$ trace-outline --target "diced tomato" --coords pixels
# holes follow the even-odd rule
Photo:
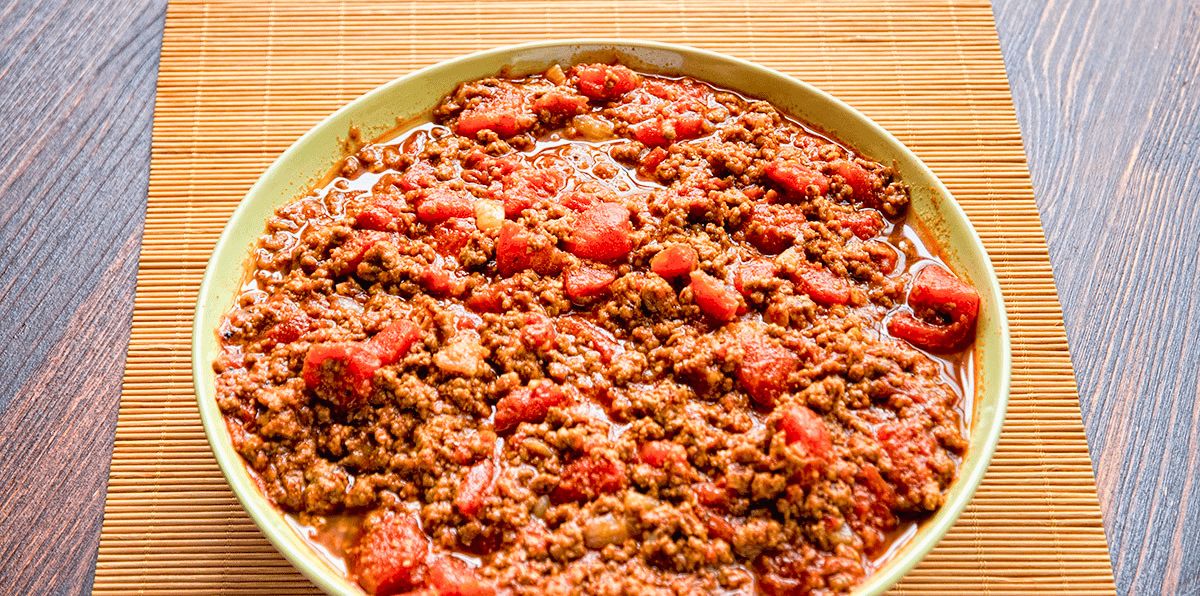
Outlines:
[[[617,277],[616,272],[610,269],[581,266],[565,270],[563,277],[564,291],[568,298],[575,301],[583,300],[604,294]]]
[[[900,495],[919,495],[923,487],[935,481],[933,455],[937,448],[936,440],[933,435],[921,428],[917,420],[906,419],[884,423],[875,431],[882,449],[888,456],[892,464],[887,474]]]
[[[690,275],[690,282],[689,286],[692,290],[695,302],[704,314],[719,322],[728,322],[735,318],[739,303],[736,293],[719,280],[701,271],[693,271]]]
[[[484,98],[480,103],[461,112],[455,125],[455,133],[473,139],[481,130],[491,130],[503,139],[529,130],[536,123],[536,117],[525,108],[523,96],[519,93],[511,90],[499,90],[491,97]]]
[[[452,218],[433,228],[432,233],[432,242],[439,253],[445,256],[457,257],[461,250],[469,243],[471,238],[477,230],[473,218]]]
[[[528,313],[525,317],[525,323],[521,330],[522,341],[528,346],[540,350],[548,349],[553,346],[557,336],[557,332],[550,318],[541,313]]]
[[[754,562],[754,568],[758,575],[757,591],[765,596],[794,596],[798,594],[809,594],[829,584],[829,578],[838,577],[855,584],[866,574],[859,556],[848,557],[818,551],[811,546],[806,545],[801,548],[788,548],[761,555]]]
[[[428,583],[437,596],[492,596],[496,593],[496,589],[479,578],[478,574],[462,560],[448,556],[441,556],[436,558],[430,563],[428,571]]]
[[[534,101],[534,109],[539,112],[545,112],[552,116],[568,116],[582,113],[588,110],[587,98],[565,90],[556,88],[547,92]]]
[[[556,502],[581,501],[590,499],[602,494],[608,494],[618,492],[626,487],[628,482],[623,465],[606,457],[593,454],[575,460],[565,466],[558,485],[551,494],[551,498]]]
[[[440,223],[453,218],[464,218],[473,217],[474,211],[471,197],[463,191],[456,192],[444,188],[430,189],[417,207],[417,216],[419,221],[428,225]]]
[[[581,340],[588,341],[592,348],[598,352],[602,364],[610,364],[613,357],[621,350],[621,346],[608,331],[585,319],[577,317],[559,317],[556,322],[560,330]]]
[[[350,408],[364,402],[372,393],[374,372],[382,365],[375,351],[358,342],[317,343],[309,349],[303,364],[302,376],[308,389],[312,391],[319,397],[339,407]]]
[[[267,337],[281,344],[290,343],[297,340],[307,332],[311,328],[312,320],[303,312],[297,308],[292,311],[284,318],[275,323],[267,332]]]
[[[492,491],[492,483],[494,472],[494,464],[489,460],[483,460],[469,469],[460,484],[454,500],[454,504],[461,514],[469,518],[474,518],[478,513],[484,500]]]
[[[503,190],[499,198],[503,202],[506,218],[515,219],[539,201],[554,197],[564,186],[567,178],[560,166],[552,166],[546,167],[528,167],[515,169],[504,176],[502,182]]]
[[[847,282],[826,269],[808,269],[796,275],[799,288],[811,297],[818,304],[829,306],[848,303],[850,299],[850,288]]]
[[[532,263],[532,257],[530,253],[531,234],[522,225],[509,221],[505,221],[501,228],[495,244],[497,268],[501,275],[510,276],[516,273],[530,268]]]
[[[614,262],[625,258],[632,248],[632,228],[629,218],[629,211],[622,205],[614,203],[600,203],[579,214],[576,218],[574,231],[568,247],[571,253],[578,257],[603,262]]]
[[[616,98],[638,87],[641,82],[640,76],[624,66],[619,65],[589,64],[577,66],[573,69],[578,79],[579,91],[588,98],[595,100],[607,100]]]
[[[370,527],[357,544],[351,567],[358,581],[367,592],[379,596],[400,594],[423,585],[429,548],[428,538],[411,517],[389,511],[377,524]]]
[[[418,161],[409,166],[399,178],[398,183],[399,188],[404,191],[411,191],[432,186],[437,183],[436,170],[430,163],[423,161]]]
[[[907,300],[914,313],[900,313],[892,317],[888,324],[888,331],[893,336],[907,341],[916,347],[937,352],[948,352],[960,350],[973,339],[980,300],[975,289],[940,267],[931,265],[921,269],[915,277]]]
[[[391,212],[381,206],[373,206],[368,207],[359,213],[356,219],[356,227],[363,229],[370,230],[387,231],[389,227],[395,219]]]
[[[687,458],[686,450],[681,445],[668,441],[651,441],[643,444],[639,450],[639,460],[655,468],[662,468],[672,462],[685,462]]]
[[[870,554],[877,554],[888,544],[887,533],[895,529],[899,522],[893,510],[896,500],[896,494],[893,488],[883,479],[875,466],[869,463],[863,465],[856,477],[852,490],[852,507],[847,520],[863,540],[865,550]]]
[[[855,199],[868,204],[874,204],[874,182],[875,176],[856,163],[846,160],[835,160],[829,164],[832,173],[841,177],[850,188]]]
[[[763,407],[772,408],[780,396],[792,388],[788,378],[801,366],[800,358],[793,352],[773,342],[765,336],[743,338],[744,356],[737,370],[737,380],[754,402]]]
[[[656,169],[669,155],[667,151],[661,147],[654,147],[641,160],[639,167],[639,172],[644,176],[648,176],[653,173]]]
[[[779,424],[779,430],[783,433],[787,444],[799,447],[806,456],[827,462],[831,461],[833,448],[831,436],[823,419],[809,408],[801,405],[793,405],[785,408],[781,413]]]
[[[701,482],[696,484],[692,487],[699,503],[705,506],[719,509],[723,509],[729,505],[730,499],[729,491],[725,487],[718,483],[710,482]]]
[[[449,294],[452,289],[452,283],[451,272],[442,263],[435,263],[420,273],[419,282],[424,288],[432,294],[439,296],[444,296]]]
[[[331,256],[336,261],[340,259],[336,274],[341,276],[354,274],[368,251],[377,243],[387,238],[386,234],[381,232],[360,230],[355,232],[344,244],[331,252]]]
[[[667,279],[671,279],[687,275],[698,266],[698,255],[695,249],[685,245],[676,244],[659,251],[650,261],[650,265],[653,272]]]
[[[476,312],[488,312],[497,313],[502,311],[505,297],[517,289],[517,280],[511,279],[504,279],[476,289],[466,301],[467,307]]]
[[[777,269],[772,261],[765,259],[757,259],[741,263],[734,274],[734,288],[744,296],[750,296],[763,283],[775,278]]]
[[[601,202],[600,198],[594,194],[577,191],[572,191],[564,194],[560,200],[562,205],[574,211],[579,212],[585,211],[590,208]]]
[[[737,530],[735,525],[724,515],[710,511],[702,511],[701,515],[706,528],[710,536],[728,542],[732,542],[736,535]]]
[[[652,118],[630,126],[634,139],[649,147],[658,148],[664,147],[678,141],[696,138],[703,133],[703,120],[698,114],[691,112],[686,112],[675,116]]]
[[[854,235],[863,240],[867,240],[879,234],[883,227],[882,217],[875,210],[860,210],[850,214],[841,216],[839,220],[844,228],[849,229]]]
[[[806,217],[799,205],[771,205],[759,203],[754,206],[744,227],[748,241],[765,253],[779,253],[791,246],[798,238],[802,238],[805,230],[810,226]]]
[[[499,433],[507,432],[523,422],[539,422],[544,418],[551,408],[563,405],[567,402],[567,397],[557,385],[548,381],[532,382],[528,387],[517,388],[511,391],[497,402],[493,423],[495,431]]]
[[[408,320],[398,319],[369,339],[368,345],[378,357],[381,365],[385,366],[395,363],[401,359],[408,353],[412,346],[420,336],[420,328]]]
[[[777,160],[768,164],[765,169],[766,176],[785,192],[788,197],[797,198],[808,196],[820,196],[829,191],[829,180],[824,175],[808,167],[792,161]]]
[[[897,268],[899,256],[897,249],[888,243],[877,240],[871,240],[867,242],[870,258],[876,263],[880,272],[886,275],[891,274]]]

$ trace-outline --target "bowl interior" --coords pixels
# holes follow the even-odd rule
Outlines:
[[[976,390],[969,449],[943,507],[920,527],[907,545],[859,587],[858,594],[879,594],[897,581],[937,543],[968,503],[989,462],[1002,424],[1009,386],[1010,346],[1002,298],[989,258],[964,213],[932,172],[894,137],[851,107],[811,86],[771,70],[741,60],[693,48],[650,42],[614,40],[582,40],[528,44],[473,54],[426,68],[395,80],[350,103],[310,130],[277,159],[246,195],[227,224],[208,265],[199,294],[193,330],[193,375],[200,413],[209,442],[223,472],[240,501],[262,531],[298,569],[328,593],[362,593],[309,546],[260,492],[234,448],[215,399],[215,376],[211,366],[219,348],[215,331],[224,312],[234,304],[252,247],[275,208],[305,193],[344,156],[351,126],[357,126],[363,139],[372,139],[404,122],[422,119],[457,83],[505,72],[518,75],[542,71],[554,64],[618,60],[639,70],[672,75],[688,75],[768,101],[796,118],[814,125],[872,159],[897,165],[902,179],[912,187],[912,213],[936,240],[944,259],[979,290],[982,300],[976,347]]]

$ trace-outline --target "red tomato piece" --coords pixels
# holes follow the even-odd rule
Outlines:
[[[437,183],[436,170],[430,163],[423,161],[418,161],[409,166],[399,178],[398,183],[399,188],[404,191],[411,191],[432,186]]]
[[[337,248],[331,253],[331,257],[335,260],[336,274],[341,276],[354,274],[368,251],[377,243],[387,238],[386,234],[381,232],[360,230],[355,232],[343,245]]]
[[[867,240],[874,237],[879,234],[883,227],[882,217],[875,210],[859,210],[851,214],[845,215],[840,218],[842,227],[850,230],[854,235],[863,240]]]
[[[585,211],[601,202],[601,199],[596,195],[579,191],[572,191],[563,195],[560,201],[562,205],[574,211],[579,212]]]
[[[473,217],[474,211],[471,197],[462,191],[458,192],[443,188],[429,190],[416,209],[418,220],[428,225],[437,224],[453,218],[466,218]]]
[[[899,522],[893,511],[897,497],[895,491],[881,476],[877,468],[871,464],[864,464],[856,477],[855,483],[852,488],[852,507],[847,520],[863,540],[865,549],[868,553],[877,554],[888,544],[887,533],[895,529]]]
[[[667,279],[671,279],[687,275],[698,266],[698,255],[695,249],[689,246],[676,244],[659,251],[650,261],[650,265],[653,272]]]
[[[359,213],[356,219],[356,227],[368,230],[387,231],[395,219],[391,212],[381,206],[376,206],[372,205]]]
[[[461,250],[470,242],[471,238],[477,230],[472,218],[452,218],[433,228],[432,235],[432,241],[438,252],[444,256],[457,257]]]
[[[587,341],[593,349],[598,352],[600,360],[603,364],[610,364],[613,357],[622,349],[613,336],[605,329],[585,319],[574,317],[559,317],[556,322],[560,330],[578,339]]]
[[[840,176],[851,190],[853,198],[870,204],[874,204],[874,184],[875,176],[854,162],[846,160],[835,160],[829,164],[831,172],[835,175]]]
[[[708,507],[713,507],[719,509],[723,509],[729,505],[730,499],[729,491],[725,487],[720,484],[712,482],[701,482],[696,484],[692,487],[699,503]]]
[[[655,468],[662,468],[672,462],[685,462],[687,458],[686,451],[681,445],[668,441],[652,441],[643,444],[639,450],[639,460]]]
[[[611,263],[625,258],[632,248],[632,228],[629,218],[629,211],[622,205],[615,203],[600,203],[579,214],[576,218],[574,232],[568,247],[571,253],[580,258]]]
[[[899,494],[908,495],[920,494],[921,488],[935,481],[933,455],[937,448],[936,439],[918,426],[919,422],[908,419],[894,421],[882,424],[876,431],[876,435],[884,452],[888,455],[892,465],[887,477],[894,483]]]
[[[810,225],[800,207],[796,205],[771,205],[759,203],[754,206],[745,225],[746,237],[748,241],[765,253],[779,253],[793,245],[797,238],[802,238],[805,231]]]
[[[358,342],[316,343],[309,350],[303,363],[302,376],[308,389],[312,391],[319,397],[337,406],[348,408],[353,407],[365,401],[372,393],[374,372],[382,365],[375,351]]]
[[[535,349],[544,350],[552,348],[558,334],[550,318],[540,313],[528,313],[525,318],[525,325],[521,328],[522,339],[525,344]]]
[[[567,397],[556,384],[546,381],[533,382],[527,387],[514,389],[497,402],[493,423],[495,431],[499,433],[507,432],[523,422],[538,422],[544,419],[551,408],[563,405],[567,402]]]
[[[579,301],[598,296],[607,292],[609,287],[616,279],[616,272],[610,269],[581,266],[566,270],[563,275],[564,291],[568,298],[574,301]]]
[[[737,380],[754,402],[763,407],[772,408],[781,395],[792,388],[788,377],[801,367],[800,358],[792,351],[778,345],[766,337],[743,338],[744,356],[737,370]]]
[[[461,112],[455,125],[455,133],[473,139],[481,130],[491,130],[503,139],[528,131],[536,122],[536,116],[529,112],[524,104],[524,98],[520,93],[510,90],[499,90],[491,97],[485,98],[478,104]]]
[[[626,67],[619,65],[589,64],[577,66],[573,69],[578,79],[579,91],[585,96],[594,100],[608,100],[616,98],[638,87],[641,83],[641,77]]]
[[[531,235],[522,225],[509,221],[505,221],[501,228],[495,244],[497,269],[501,275],[509,276],[532,267],[532,257],[530,250]]]
[[[452,289],[452,282],[451,273],[442,263],[435,263],[421,273],[418,281],[424,288],[432,294],[440,296],[448,295]]]
[[[642,158],[639,165],[639,172],[644,176],[648,176],[653,173],[656,169],[669,155],[667,151],[661,147],[655,147]]]
[[[801,405],[792,405],[782,410],[778,428],[784,435],[786,442],[790,445],[798,446],[806,456],[827,462],[831,461],[833,448],[831,436],[823,419],[809,408]]]
[[[588,108],[587,98],[561,89],[552,89],[534,101],[534,110],[540,112],[544,112],[553,117],[558,116],[569,116],[585,112]]]
[[[689,286],[692,290],[695,302],[706,315],[719,322],[728,322],[735,318],[739,304],[736,293],[719,280],[701,271],[693,271],[690,275],[690,282]]]
[[[489,460],[483,460],[468,470],[460,484],[454,500],[455,506],[461,514],[469,518],[474,518],[482,507],[483,501],[492,491],[493,486],[494,464]]]
[[[500,197],[504,205],[506,218],[515,219],[539,201],[551,198],[558,194],[566,182],[566,175],[557,167],[545,167],[543,168],[519,168],[505,176],[502,183],[504,189]]]
[[[658,117],[646,120],[630,126],[634,139],[649,147],[656,148],[662,148],[675,142],[695,138],[701,135],[703,131],[703,119],[697,114],[690,112],[670,117]]]
[[[962,349],[973,340],[980,299],[975,289],[940,267],[930,265],[920,270],[914,280],[907,300],[914,313],[900,313],[889,319],[888,330],[893,337],[902,339],[919,348],[937,352],[950,352]]]
[[[623,465],[619,462],[610,460],[605,457],[592,454],[575,460],[565,466],[558,485],[551,494],[552,500],[556,502],[581,501],[591,499],[599,495],[618,492],[626,487],[628,482]]]
[[[488,312],[497,313],[503,311],[504,299],[518,288],[517,280],[509,279],[504,279],[476,289],[466,301],[467,307],[476,312]]]
[[[368,341],[368,346],[375,352],[382,366],[393,364],[405,356],[420,336],[420,328],[408,320],[400,319],[391,323]]]
[[[399,594],[419,587],[423,584],[429,545],[428,538],[410,516],[389,512],[377,524],[370,527],[357,544],[351,567],[355,576],[366,592],[379,596]]]
[[[291,343],[304,335],[311,327],[312,321],[305,313],[297,308],[285,317],[274,324],[267,332],[267,337],[281,344]]]
[[[462,560],[448,556],[441,556],[433,560],[428,569],[428,583],[434,591],[437,596],[493,596],[497,590],[479,578],[475,570],[471,568]]]
[[[765,259],[758,259],[741,263],[734,274],[734,288],[744,296],[749,296],[763,283],[775,278],[777,269],[772,261]]]
[[[850,299],[850,288],[848,283],[828,270],[822,268],[803,271],[796,276],[799,287],[817,303],[826,306],[830,306],[838,304],[847,304]]]
[[[777,160],[768,164],[765,169],[766,176],[786,193],[787,197],[796,198],[807,196],[820,196],[829,191],[829,179],[822,174],[808,167],[795,162],[781,160]]]

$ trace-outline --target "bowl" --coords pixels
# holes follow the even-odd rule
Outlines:
[[[637,70],[670,75],[686,75],[768,101],[790,115],[815,126],[876,161],[895,164],[902,178],[911,188],[911,213],[935,240],[945,261],[978,289],[982,300],[975,347],[976,392],[969,433],[969,447],[943,506],[920,525],[913,538],[856,589],[859,594],[880,594],[898,581],[938,544],[970,501],[991,459],[1003,422],[1010,381],[1010,340],[1000,287],[986,251],[963,211],[930,169],[891,134],[847,104],[802,81],[740,59],[690,47],[648,41],[583,39],[531,43],[479,52],[436,64],[396,79],[347,104],[304,134],[267,169],[239,204],[219,238],[202,281],[195,312],[192,347],[193,377],[201,420],[219,466],[242,505],[267,538],[300,571],[322,589],[332,594],[362,594],[361,590],[306,542],[261,492],[235,449],[216,401],[213,362],[219,352],[216,330],[223,314],[235,303],[251,249],[275,208],[306,193],[345,156],[350,128],[357,127],[361,138],[370,140],[404,123],[426,119],[433,107],[461,82],[502,73],[520,75],[540,72],[554,64],[619,60]]]

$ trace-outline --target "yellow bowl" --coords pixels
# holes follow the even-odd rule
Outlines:
[[[213,363],[219,349],[216,331],[223,314],[234,305],[252,248],[275,208],[305,193],[346,155],[344,141],[353,125],[369,140],[403,123],[422,118],[459,83],[505,72],[518,75],[540,72],[554,64],[617,60],[645,72],[690,76],[767,101],[800,120],[811,123],[874,160],[897,165],[901,178],[912,187],[911,214],[933,235],[945,261],[979,290],[982,300],[975,350],[977,378],[969,448],[943,507],[921,525],[909,542],[858,587],[858,594],[879,594],[898,581],[937,544],[967,505],[984,474],[1000,435],[1010,383],[1010,339],[1000,288],[986,251],[963,211],[932,171],[896,138],[850,106],[812,86],[778,72],[742,60],[690,47],[646,41],[585,39],[531,43],[475,53],[424,68],[386,84],[349,103],[308,131],[273,163],[248,192],[225,227],[207,267],[196,304],[192,349],[194,386],[206,435],[216,458],[233,491],[264,534],[291,563],[323,590],[335,594],[361,594],[361,590],[307,544],[259,490],[233,445],[215,398]]]

